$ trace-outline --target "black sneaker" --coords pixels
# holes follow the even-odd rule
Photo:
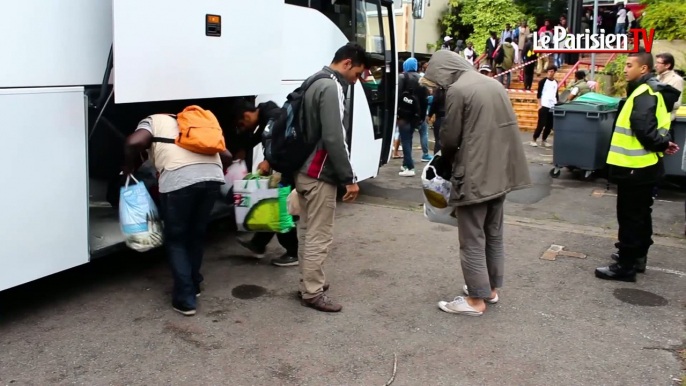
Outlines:
[[[259,259],[264,258],[266,252],[266,248],[260,248],[253,245],[251,241],[247,241],[239,239],[238,238],[238,242],[242,247],[251,252]]]
[[[173,304],[173,309],[178,312],[185,316],[194,316],[196,313],[196,309],[186,307],[178,305]]]
[[[299,264],[298,258],[296,257],[289,256],[288,254],[285,254],[281,256],[282,257],[271,259],[271,263],[276,266],[283,267],[298,266]]]

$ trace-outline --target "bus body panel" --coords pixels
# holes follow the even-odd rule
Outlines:
[[[115,103],[124,103],[252,95],[275,90],[281,81],[279,72],[282,46],[273,42],[281,36],[283,0],[252,0],[248,1],[196,0],[192,2],[185,0],[114,0],[114,65]],[[221,36],[206,36],[206,20],[213,15],[221,18]]]
[[[0,114],[3,118],[2,127],[3,144],[0,153],[0,165],[2,165],[3,187],[0,191],[0,211],[2,218],[0,225],[0,291],[5,289],[89,262],[88,219],[88,192],[86,126],[86,105],[82,87],[61,88],[0,89]]]
[[[93,85],[102,83],[103,75],[112,41],[112,13],[111,0],[70,0],[66,1],[46,0],[23,0],[6,2],[10,7],[3,6],[0,16],[0,44],[3,60],[0,60],[0,88],[37,87]]]

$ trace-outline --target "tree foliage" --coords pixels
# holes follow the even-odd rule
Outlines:
[[[490,36],[490,32],[495,32],[499,34],[504,30],[505,24],[510,23],[513,29],[523,20],[528,20],[529,25],[532,29],[536,27],[534,18],[526,16],[512,0],[457,0],[462,7],[461,14],[461,23],[465,25],[472,25],[474,30],[468,40],[473,42],[475,48],[479,54],[485,52],[486,45],[486,41]]]
[[[543,25],[544,19],[550,19],[551,21],[555,21],[559,19],[559,17],[566,13],[568,4],[567,0],[552,0],[548,1],[534,0],[514,0],[515,4],[517,4],[522,12],[528,15],[535,17],[538,25]]]
[[[642,28],[651,29],[655,29],[655,38],[660,39],[672,40],[677,39],[686,39],[686,1],[682,0],[642,0],[646,7],[640,22]]]

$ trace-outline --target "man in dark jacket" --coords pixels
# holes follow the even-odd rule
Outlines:
[[[486,44],[486,55],[487,53],[486,59],[489,61],[486,63],[490,64],[490,67],[493,68],[495,67],[494,57],[493,56],[498,45],[497,37],[497,33],[495,32],[490,32],[490,38],[487,39]]]
[[[240,130],[249,134],[248,140],[244,143],[250,150],[262,142],[262,134],[268,125],[280,117],[283,111],[276,103],[269,101],[255,106],[253,102],[247,101],[240,106],[239,117],[237,124]],[[273,265],[284,267],[298,265],[298,244],[297,231],[294,227],[290,232],[276,234],[278,241],[286,250],[285,254],[270,261]],[[276,233],[269,232],[256,232],[250,241],[238,239],[239,244],[253,253],[260,258],[264,256],[267,246]],[[272,171],[268,161],[264,160],[256,167],[261,175],[269,175]],[[282,175],[281,184],[285,186],[294,186],[292,176]]]
[[[353,170],[346,138],[347,134],[347,115],[345,97],[348,87],[355,84],[365,69],[369,67],[367,54],[364,48],[358,44],[350,42],[336,52],[331,64],[320,71],[330,77],[316,81],[306,90],[301,108],[300,115],[305,127],[308,141],[316,147],[295,177],[295,182],[300,205],[300,219],[298,223],[299,255],[301,275],[300,290],[303,305],[323,312],[339,312],[343,306],[335,303],[324,293],[328,288],[323,268],[323,264],[328,254],[329,247],[333,240],[333,227],[336,204],[337,186],[341,185],[346,187],[346,193],[343,197],[344,201],[354,201],[359,193],[356,176]]]
[[[671,120],[670,113],[680,93],[671,86],[658,82],[651,72],[653,68],[653,58],[650,53],[640,52],[628,56],[624,71],[628,84],[627,93],[628,97],[620,107],[620,111],[616,121],[607,162],[610,167],[610,180],[617,184],[617,217],[619,226],[617,247],[619,251],[611,257],[618,263],[596,269],[595,276],[602,279],[635,282],[637,272],[645,272],[648,252],[652,243],[652,219],[653,189],[664,173],[663,154],[675,154],[679,148],[670,138],[669,131]]]
[[[428,107],[428,98],[429,94],[427,89],[419,84],[421,77],[417,70],[417,60],[414,58],[408,58],[404,64],[404,75],[399,77],[398,84],[398,128],[403,149],[403,165],[399,175],[405,177],[411,177],[415,175],[414,161],[412,157],[412,148],[413,134],[415,130],[419,130],[420,134],[420,143],[424,137],[428,143],[428,125],[423,124],[426,118]],[[422,143],[423,156],[422,160],[426,162],[430,160],[427,143]],[[418,110],[414,110],[416,115],[412,116],[412,108],[417,103],[419,106]]]
[[[441,149],[440,140],[440,129],[444,120],[445,116],[445,98],[446,90],[440,87],[435,89],[433,96],[433,100],[430,107],[428,115],[430,117],[434,117],[433,129],[435,142],[434,147],[434,155],[438,153]]]

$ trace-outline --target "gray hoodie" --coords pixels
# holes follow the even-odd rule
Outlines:
[[[443,155],[452,162],[452,176],[451,205],[461,206],[475,204],[491,200],[504,195],[511,191],[531,187],[531,180],[515,114],[507,93],[500,82],[477,72],[471,64],[454,52],[440,51],[433,54],[424,77],[424,83],[432,82],[448,90],[445,101],[446,115],[440,131],[440,138]]]

